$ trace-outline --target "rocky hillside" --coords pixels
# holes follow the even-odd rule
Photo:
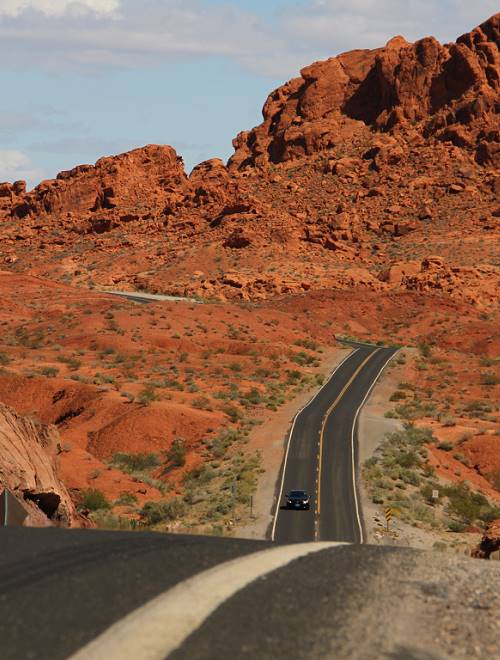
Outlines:
[[[29,512],[27,524],[38,526],[54,524],[72,527],[77,521],[77,513],[67,490],[59,478],[56,455],[61,452],[61,440],[55,427],[42,425],[27,417],[21,417],[10,408],[0,403],[0,486],[11,491]]]
[[[243,446],[252,422],[282,405],[290,392],[321,377],[322,347],[332,351],[336,334],[426,348],[427,362],[419,361],[411,383],[415,401],[429,400],[440,441],[461,443],[471,470],[497,488],[497,463],[489,459],[497,437],[498,339],[500,192],[500,17],[500,13],[452,44],[442,45],[430,36],[411,45],[399,36],[377,50],[356,50],[310,66],[270,95],[264,106],[262,124],[234,139],[235,153],[226,165],[217,158],[201,163],[188,175],[172,147],[151,145],[69,170],[27,192],[24,181],[0,184],[0,285],[3,303],[0,313],[0,398],[26,415],[37,406],[44,422],[57,424],[62,437],[73,447],[59,458],[65,482],[77,494],[94,487],[103,491],[116,510],[142,507],[168,490],[184,497],[184,479],[194,488],[200,466],[211,464],[214,494],[225,475],[220,446],[229,426]],[[174,303],[137,310],[134,304],[98,295],[105,288],[146,291],[201,299],[207,304]],[[436,459],[452,479],[463,470],[444,448]],[[138,472],[122,463],[139,453],[156,461]],[[168,455],[179,436],[184,441],[185,463],[179,467]],[[447,438],[447,431],[461,429],[474,439]],[[220,512],[212,511],[204,524],[213,525]],[[227,525],[235,512],[224,504]],[[301,351],[313,345],[318,356]],[[198,510],[208,515],[202,498]],[[438,345],[444,354],[428,352]],[[445,427],[447,415],[457,419]],[[230,467],[245,472],[244,464]]]

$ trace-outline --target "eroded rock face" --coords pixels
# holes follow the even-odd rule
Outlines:
[[[57,474],[56,457],[60,443],[60,437],[55,427],[36,424],[31,419],[18,415],[10,408],[0,403],[0,487],[9,489],[30,512],[26,524],[34,526],[44,526],[52,524],[67,526],[74,526],[78,517],[70,496]]]
[[[95,165],[80,165],[68,171],[60,172],[56,179],[41,182],[31,193],[26,193],[22,182],[0,185],[0,213],[15,218],[20,218],[49,215],[58,217],[71,227],[75,218],[79,221],[75,229],[85,231],[84,220],[92,214],[98,214],[101,221],[88,226],[89,231],[103,232],[113,225],[111,218],[118,220],[149,219],[162,215],[165,209],[174,205],[187,180],[182,161],[171,146],[149,145],[117,156],[100,158]]]
[[[271,93],[263,109],[264,122],[253,130],[240,133],[233,143],[236,152],[230,161],[230,169],[243,169],[249,166],[264,166],[306,156],[333,147],[356,130],[359,122],[380,131],[412,129],[427,138],[433,136],[474,152],[479,163],[500,164],[499,98],[500,86],[500,13],[452,44],[442,45],[430,36],[411,45],[400,36],[392,40],[383,48],[374,50],[356,50],[312,65],[303,69],[300,76]]]
[[[500,520],[493,520],[488,526],[478,547],[473,551],[472,556],[482,559],[489,559],[492,553],[500,550]]]

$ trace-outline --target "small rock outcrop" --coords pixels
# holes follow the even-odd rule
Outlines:
[[[488,526],[479,545],[474,550],[472,553],[472,557],[483,559],[489,559],[492,553],[500,550],[500,520],[497,519],[491,522]]]
[[[26,524],[33,526],[45,526],[53,524],[63,526],[74,526],[79,518],[66,488],[58,477],[56,456],[60,446],[60,437],[55,427],[38,424],[29,418],[20,416],[12,409],[0,403],[0,487],[8,489],[23,505],[30,512]]]

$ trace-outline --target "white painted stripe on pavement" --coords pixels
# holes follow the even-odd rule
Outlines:
[[[318,392],[301,408],[297,412],[294,417],[291,429],[289,433],[283,467],[279,494],[276,506],[271,535],[271,540],[274,541],[277,522],[280,509],[280,505],[282,498],[288,458],[291,440],[293,435],[294,428],[298,417],[307,407],[309,407],[326,386],[328,385],[334,376],[344,363],[357,352],[361,349],[357,348],[349,353],[336,367]]]
[[[355,431],[358,418],[360,412],[365,403],[381,375],[391,360],[396,356],[399,350],[390,356],[376,376],[357,410],[355,414],[352,427],[351,438],[352,473],[352,479],[356,512],[358,526],[360,533],[360,543],[364,543],[363,527],[362,526],[360,510],[357,493],[356,467],[355,454]]]
[[[323,542],[278,546],[225,562],[184,581],[144,605],[113,625],[97,638],[71,656],[70,660],[162,660],[180,646],[192,632],[198,628],[212,612],[226,600],[258,578],[299,558],[329,548],[347,545],[343,543]]]

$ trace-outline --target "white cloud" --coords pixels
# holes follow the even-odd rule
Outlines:
[[[35,166],[27,155],[21,151],[13,149],[0,149],[0,181],[13,181],[22,179],[27,181],[29,186],[36,184],[44,177],[44,172],[39,168]]]
[[[14,17],[32,10],[34,10],[49,16],[59,16],[69,12],[78,14],[87,11],[91,11],[98,14],[107,14],[116,11],[120,5],[120,0],[0,0],[0,15],[10,16]]]
[[[298,69],[316,59],[323,58],[354,48],[382,46],[392,36],[403,33],[410,41],[432,33],[445,42],[455,38],[495,12],[497,0],[483,0],[479,4],[466,0],[306,0],[281,10],[271,21],[241,8],[237,2],[198,0],[19,0],[0,0],[0,61],[4,66],[57,71],[71,69],[100,73],[109,68],[149,67],[175,58],[218,56],[236,61],[244,68],[274,76],[290,77],[297,74]]]
[[[498,11],[498,0],[483,0],[479,3],[472,3],[468,0],[408,0],[404,3],[399,0],[312,0],[311,2],[283,15],[282,28],[288,33],[290,41],[295,37],[299,41],[305,41],[322,49],[329,48],[332,54],[349,49],[382,46],[392,37],[401,34],[411,41],[432,35],[445,42],[454,40],[464,32],[468,31]]]

